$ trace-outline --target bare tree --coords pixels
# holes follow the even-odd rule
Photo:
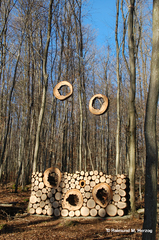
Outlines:
[[[115,33],[116,49],[116,58],[117,64],[116,68],[117,82],[118,86],[117,95],[117,122],[116,139],[116,174],[119,174],[119,170],[120,154],[120,127],[121,129],[120,122],[120,79],[119,58],[119,50],[118,35],[118,30],[119,8],[119,0],[117,0],[116,5],[117,12],[116,15],[116,24]]]
[[[156,239],[156,234],[157,212],[157,180],[158,158],[157,140],[156,129],[156,121],[157,107],[159,96],[159,0],[153,0],[153,35],[152,50],[151,69],[151,73],[147,103],[146,109],[145,126],[146,153],[146,174],[145,181],[146,179],[145,188],[145,211],[144,222],[143,229],[150,229],[154,232],[151,233],[143,232],[143,239],[146,240]]]

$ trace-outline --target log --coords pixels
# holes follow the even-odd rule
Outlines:
[[[127,181],[127,179],[125,177],[123,180],[122,178],[122,183],[126,183]]]
[[[106,208],[106,212],[108,215],[114,217],[112,216],[116,216],[117,212],[117,207],[115,205],[111,204],[109,204]]]
[[[45,183],[41,182],[39,184],[39,189],[43,189],[44,188],[44,184]]]
[[[52,205],[54,209],[55,208],[58,208],[59,205],[58,201],[54,201]]]
[[[68,191],[67,192],[64,198],[62,205],[62,207],[67,209],[71,211],[73,211],[77,210],[81,208],[83,204],[83,199],[82,195],[80,191],[76,189],[72,189]]]
[[[93,217],[97,216],[97,210],[94,208],[90,210],[90,215]]]
[[[47,198],[51,198],[52,196],[52,192],[48,192],[47,196],[49,197]]]
[[[116,186],[113,186],[111,187],[112,189],[113,192],[116,188]]]
[[[95,206],[96,205],[94,200],[93,199],[89,199],[87,202],[87,207],[90,209],[94,208]]]
[[[61,216],[63,217],[67,217],[69,213],[67,209],[62,209],[61,212]]]
[[[88,185],[90,184],[90,180],[88,178],[86,181],[87,186]]]
[[[42,208],[40,207],[39,206],[36,210],[36,214],[40,215],[42,212]]]
[[[126,197],[122,197],[121,200],[122,202],[126,202],[127,201]]]
[[[75,216],[78,217],[81,215],[80,210],[76,210],[75,212]]]
[[[108,184],[111,182],[110,178],[107,178],[106,181],[107,185]]]
[[[42,195],[42,191],[40,190],[39,189],[36,193],[36,197],[41,197]]]
[[[100,177],[100,182],[103,183],[106,181],[105,176],[101,176],[103,177]]]
[[[47,195],[46,194],[42,194],[41,196],[41,200],[44,201],[47,199]]]
[[[39,185],[39,181],[37,179],[34,183],[35,186],[38,186]]]
[[[70,187],[73,189],[75,188],[75,184],[73,182]]]
[[[82,193],[84,193],[84,188],[81,188],[80,191]]]
[[[61,192],[62,188],[61,190],[61,187],[58,187],[57,190],[59,192]]]
[[[115,194],[113,197],[113,199],[115,202],[119,202],[121,197],[120,196],[119,194]]]
[[[116,180],[117,184],[121,184],[122,182],[122,178],[117,178],[117,182]]]
[[[81,210],[81,215],[85,217],[89,215],[89,209],[86,207],[82,207]]]
[[[126,178],[126,175],[122,174],[121,173],[121,177],[122,179]]]
[[[34,188],[34,191],[38,191],[39,187],[38,186],[34,186],[33,190]]]
[[[45,204],[45,202],[43,201],[40,202],[40,207],[43,208],[44,208]]]
[[[95,207],[97,211],[98,210],[101,208],[100,205],[96,205]]]
[[[46,209],[43,209],[42,212],[43,215],[46,215],[47,212]]]
[[[60,192],[56,192],[55,197],[55,198],[58,202],[62,197],[62,194]]]
[[[99,183],[99,179],[97,177],[95,180],[96,185],[97,184]]]
[[[36,204],[33,204],[33,208],[36,210],[38,208],[38,204],[34,203]]]
[[[118,183],[116,186],[116,190],[119,190],[120,189],[120,185]]]
[[[46,188],[43,188],[42,190],[42,194],[43,192],[44,194],[48,192],[47,191]]]
[[[51,196],[50,201],[52,204],[55,200],[55,198],[53,197],[52,198]]]
[[[55,209],[54,210],[54,216],[59,217],[61,214],[59,209],[57,208]]]
[[[100,208],[98,211],[98,215],[101,217],[105,217],[106,213],[105,209],[104,208]]]
[[[84,171],[81,171],[80,175],[83,176],[85,175]]]
[[[76,189],[78,189],[79,191],[80,187],[79,184],[78,186],[77,184]]]
[[[98,171],[96,169],[94,172],[95,177],[96,176],[98,175]]]
[[[56,193],[56,189],[54,188],[51,189],[52,194],[55,194]]]
[[[36,196],[31,196],[30,199],[30,203],[34,204],[34,202],[35,204],[37,200]]]
[[[90,192],[86,192],[85,195],[86,198],[89,199],[91,195]]]
[[[126,196],[126,191],[122,189],[119,189],[119,195],[123,197]]]
[[[92,187],[92,188],[96,185],[95,182],[96,181],[91,181],[90,183],[90,187]]]
[[[76,180],[75,183],[75,185],[79,185],[79,181]]]
[[[70,211],[69,214],[70,217],[74,217],[75,214],[74,211]]]
[[[123,216],[124,214],[124,213],[123,209],[118,209],[117,213],[119,216]]]
[[[30,208],[29,211],[30,214],[35,214],[35,209],[34,208]]]
[[[60,182],[60,185],[58,185],[62,188],[66,187],[65,186],[65,183],[64,182]]]
[[[93,189],[92,194],[94,199],[96,203],[100,205],[101,207],[105,208],[109,202],[113,197],[113,193],[111,188],[108,184],[104,183],[99,183],[101,184],[97,184]]]
[[[54,213],[53,208],[48,208],[47,211],[47,215],[51,216],[52,214],[53,216],[53,211]]]
[[[121,185],[121,189],[124,189],[122,190],[126,189],[126,184],[125,183],[121,183],[120,187]]]
[[[125,202],[118,202],[117,206],[119,207],[117,208],[123,209],[127,207],[127,203]]]

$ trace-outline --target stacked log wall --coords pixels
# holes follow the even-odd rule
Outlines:
[[[60,217],[58,216],[68,217],[66,216],[72,217],[76,216],[77,217],[81,216],[85,217],[90,216],[96,217],[95,216],[105,217],[106,215],[111,216],[117,216],[115,215],[123,216],[128,212],[129,208],[129,180],[127,176],[123,174],[115,176],[107,175],[102,172],[95,171],[85,172],[84,171],[78,172],[73,174],[65,172],[66,173],[61,173],[61,181],[57,188],[52,187],[52,188],[45,185],[43,180],[44,174],[37,172],[32,174],[32,181],[31,194],[29,204],[29,210],[28,208],[30,214],[39,214]],[[108,203],[106,207],[102,207],[102,205],[97,203],[93,197],[92,193],[95,186],[101,183],[105,183],[111,187],[112,193],[112,198]],[[69,190],[74,190],[74,189],[78,190],[81,194],[83,199],[82,204],[78,210],[77,206],[74,211],[73,208],[65,207],[64,203],[66,194]],[[73,207],[75,204],[73,202]]]

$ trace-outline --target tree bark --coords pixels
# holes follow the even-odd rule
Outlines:
[[[150,229],[154,231],[151,233],[143,233],[143,239],[146,240],[156,239],[156,234],[157,212],[157,179],[158,157],[157,143],[156,128],[156,121],[157,107],[159,95],[159,0],[154,0],[153,3],[153,43],[152,48],[151,71],[151,75],[146,109],[145,126],[146,153],[146,173],[145,182],[146,180],[145,187],[145,211],[143,229]]]

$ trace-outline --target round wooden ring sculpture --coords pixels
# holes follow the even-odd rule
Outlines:
[[[69,82],[65,81],[62,81],[60,82],[54,87],[53,92],[54,96],[58,99],[60,100],[64,100],[68,98],[68,97],[72,95],[73,90],[72,86]],[[67,94],[65,96],[60,94],[59,91],[59,89],[63,86],[68,86],[70,88],[70,92]]]
[[[105,95],[99,94],[94,95],[90,100],[89,103],[89,109],[92,114],[99,115],[103,114],[106,110],[108,106],[108,99]],[[103,103],[101,108],[99,109],[97,109],[93,108],[92,103],[93,105],[93,101],[97,98],[102,98],[104,101],[104,103]]]
[[[45,170],[43,180],[44,184],[48,187],[57,189],[58,188],[61,181],[61,173],[59,169],[54,167],[50,167],[52,168],[47,168],[49,169]]]
[[[83,204],[83,199],[82,195],[80,191],[76,189],[72,189],[67,191],[62,204],[62,207],[67,209],[71,211],[73,210],[73,211],[77,210],[81,208]]]
[[[93,189],[92,194],[95,201],[95,202],[103,208],[104,208],[108,205],[109,201],[113,198],[113,193],[111,188],[108,184],[104,183],[99,183],[101,184],[97,184]]]

